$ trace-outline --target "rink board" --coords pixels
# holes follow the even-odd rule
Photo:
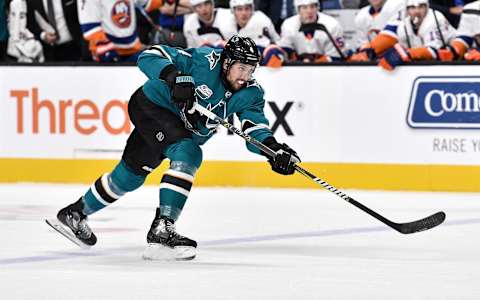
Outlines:
[[[255,75],[265,90],[265,112],[274,129],[277,139],[290,145],[301,155],[305,167],[329,182],[343,188],[407,190],[480,191],[478,180],[480,173],[480,111],[478,66],[407,66],[390,73],[373,66],[323,66],[319,67],[289,67],[278,70],[263,68]],[[130,94],[145,81],[144,75],[135,67],[16,67],[0,67],[0,182],[15,182],[19,181],[89,183],[101,173],[110,171],[120,156],[129,133],[133,129],[126,114],[126,106]],[[206,186],[314,187],[299,175],[283,177],[272,174],[263,158],[245,150],[244,141],[222,130],[203,147],[204,162],[196,179],[196,185]],[[157,183],[165,164],[149,178],[148,183]]]
[[[374,190],[435,191],[446,191],[479,192],[478,181],[480,177],[480,166],[418,165],[384,164],[345,164],[323,163],[302,163],[303,167],[336,187],[343,188]],[[0,159],[0,182],[42,182],[65,183],[82,183],[89,184],[96,180],[100,174],[111,171],[116,164],[117,160],[64,160],[42,159]],[[291,176],[281,176],[272,172],[268,164],[261,162],[205,161],[195,178],[195,186],[267,187],[318,188],[319,186],[299,174]],[[164,163],[147,178],[146,184],[158,184],[168,165]]]

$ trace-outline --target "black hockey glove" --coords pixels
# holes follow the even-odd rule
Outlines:
[[[178,71],[174,65],[169,65],[163,69],[160,75],[160,79],[164,80],[167,84],[171,90],[172,100],[176,105],[187,113],[191,114],[194,113],[193,107],[196,100],[195,95],[195,89],[194,80],[192,76],[183,74],[179,71]]]
[[[262,142],[271,149],[276,152],[276,158],[269,157],[266,153],[262,153],[269,158],[269,163],[271,164],[272,170],[280,174],[285,175],[290,175],[294,173],[295,169],[295,164],[301,161],[299,157],[296,152],[287,145],[285,143],[281,144],[276,141],[274,137],[269,137]]]

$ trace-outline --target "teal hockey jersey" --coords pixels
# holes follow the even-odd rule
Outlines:
[[[264,114],[264,91],[256,81],[252,80],[242,89],[233,93],[226,88],[221,79],[221,50],[204,47],[183,50],[162,45],[155,45],[141,54],[137,63],[140,69],[148,78],[143,87],[144,94],[154,103],[174,113],[184,120],[183,113],[172,101],[170,90],[165,81],[159,78],[162,71],[167,65],[174,64],[178,70],[193,77],[195,82],[195,91],[198,103],[213,112],[221,118],[226,119],[235,113],[241,122],[243,131],[261,142],[272,135],[268,121]],[[198,130],[191,130],[193,139],[200,145],[204,144],[216,131],[218,124],[206,119],[197,124]],[[258,149],[247,143],[247,148],[254,153],[260,153]]]

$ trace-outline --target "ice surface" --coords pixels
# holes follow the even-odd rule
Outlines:
[[[173,262],[144,261],[140,258],[145,245],[146,234],[158,204],[158,193],[155,187],[143,187],[89,218],[90,224],[100,241],[91,250],[82,250],[45,224],[44,218],[54,216],[58,209],[76,200],[88,187],[79,185],[0,184],[0,299],[280,299],[385,299],[389,300],[418,299],[480,299],[480,194],[346,191],[353,198],[397,222],[413,221],[443,209],[447,215],[446,223],[434,229],[411,235],[403,235],[389,228],[358,209],[332,194],[321,190],[194,188],[177,225],[178,232],[199,241],[198,257],[193,261]]]

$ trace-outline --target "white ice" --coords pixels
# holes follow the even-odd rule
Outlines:
[[[185,262],[145,261],[141,259],[146,235],[158,203],[158,193],[156,187],[148,186],[129,194],[111,206],[91,216],[90,223],[100,240],[91,250],[82,250],[46,225],[43,218],[55,216],[58,209],[76,200],[88,186],[74,185],[0,184],[0,299],[282,299],[384,299],[388,300],[421,299],[480,299],[480,195],[463,193],[385,192],[346,191],[351,197],[397,222],[412,221],[442,210],[447,214],[446,222],[433,230],[403,236],[331,193],[317,189],[313,190],[197,188],[193,190],[177,226],[179,232],[200,242],[196,260]]]

